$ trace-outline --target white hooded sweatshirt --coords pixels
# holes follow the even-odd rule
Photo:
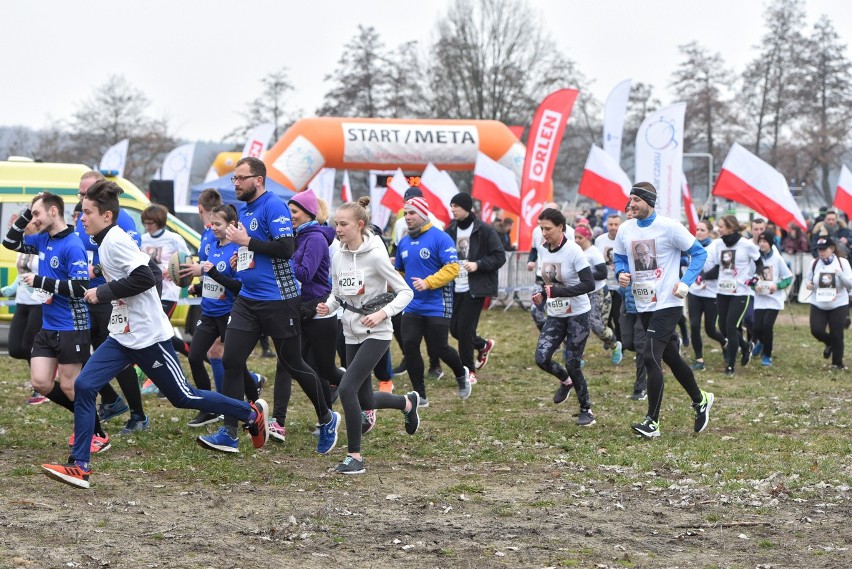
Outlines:
[[[384,244],[380,237],[370,234],[356,251],[350,251],[347,245],[341,243],[333,255],[331,269],[332,291],[326,303],[330,312],[334,312],[340,305],[335,297],[339,295],[348,305],[359,307],[388,290],[388,286],[397,294],[394,300],[381,309],[388,317],[379,324],[370,330],[360,322],[364,315],[351,310],[343,310],[342,319],[346,344],[357,344],[371,338],[390,341],[394,333],[390,318],[401,312],[413,298],[413,293],[402,277],[393,267]]]

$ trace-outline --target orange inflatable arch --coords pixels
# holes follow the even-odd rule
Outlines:
[[[289,128],[264,157],[269,177],[281,184],[298,192],[304,189],[317,172],[322,168],[423,170],[430,162],[441,170],[472,170],[479,151],[514,171],[520,182],[526,149],[506,125],[498,121],[484,120],[419,120],[317,117],[301,119]]]

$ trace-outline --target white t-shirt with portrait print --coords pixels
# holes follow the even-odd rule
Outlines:
[[[608,233],[604,232],[594,240],[594,244],[601,252],[607,264],[607,271],[606,286],[611,291],[616,291],[620,288],[615,275],[615,271],[614,262],[612,258],[612,253],[615,243],[615,239],[611,239]]]
[[[470,239],[473,228],[472,222],[466,229],[457,228],[456,237],[456,249],[458,254],[459,266],[459,273],[455,280],[455,292],[460,293],[469,291],[468,271],[463,268],[462,261],[469,260]]]
[[[141,250],[148,255],[160,268],[164,276],[162,283],[162,292],[161,299],[176,302],[180,299],[181,289],[167,277],[169,261],[174,253],[179,251],[189,254],[189,250],[185,240],[178,234],[166,229],[155,238],[146,232],[142,234],[141,243]]]
[[[689,250],[696,240],[684,226],[672,219],[658,215],[648,227],[640,227],[635,219],[628,220],[620,225],[615,241],[614,252],[627,257],[632,280],[631,285],[638,313],[648,312],[671,307],[683,307],[684,300],[673,295],[674,288],[680,280],[680,264],[681,252]]]
[[[755,261],[759,259],[760,255],[759,248],[750,240],[741,237],[733,246],[726,245],[723,240],[719,239],[713,252],[713,257],[707,259],[710,266],[719,265],[719,275],[717,281],[717,294],[733,296],[754,296],[754,291],[747,283],[756,273]]]
[[[593,272],[595,267],[600,264],[605,264],[606,262],[602,252],[596,246],[589,246],[584,252],[585,255]],[[594,292],[600,291],[607,286],[607,280],[605,277],[604,279],[596,280]]]
[[[537,247],[538,256],[542,269],[542,279],[546,285],[560,283],[569,286],[579,284],[580,280],[578,273],[585,268],[589,268],[589,263],[582,249],[572,240],[566,238],[566,242],[561,248],[554,252],[549,251],[543,243]],[[587,293],[578,296],[566,298],[551,298],[543,308],[547,316],[564,318],[578,315],[591,311],[591,305]]]
[[[852,269],[848,260],[835,255],[828,265],[820,259],[813,260],[808,267],[804,282],[811,282],[814,287],[810,297],[810,303],[815,307],[822,310],[832,310],[849,304],[849,289],[852,285]]]
[[[690,286],[689,294],[699,297],[706,298],[711,298],[715,299],[717,295],[717,279],[707,280],[702,277],[700,282],[697,281]],[[721,243],[721,240],[717,239],[711,241],[705,248],[707,255],[703,269],[705,271],[711,269],[713,265],[709,263],[713,256],[718,243]]]
[[[781,281],[788,278],[792,278],[792,273],[781,255],[773,250],[772,256],[763,259],[763,272],[755,288],[754,307],[757,310],[783,310],[785,304],[786,292],[784,289],[778,289],[774,292],[769,291],[770,282],[776,285]]]

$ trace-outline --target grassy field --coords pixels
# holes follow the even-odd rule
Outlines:
[[[576,396],[557,408],[550,401],[557,382],[536,368],[532,358],[537,332],[528,315],[518,310],[484,313],[479,332],[497,340],[497,348],[468,401],[458,400],[453,379],[426,382],[431,406],[422,412],[421,431],[407,437],[400,412],[381,411],[376,428],[362,442],[368,473],[359,477],[336,476],[331,470],[345,455],[345,433],[330,456],[316,456],[310,431],[315,419],[304,395],[295,386],[288,422],[288,443],[254,451],[246,438],[238,456],[212,454],[193,443],[199,431],[185,426],[195,412],[173,409],[167,402],[147,397],[152,431],[113,441],[113,449],[94,459],[91,491],[78,490],[50,481],[40,473],[40,463],[66,459],[72,416],[52,404],[27,407],[26,366],[7,358],[0,361],[0,567],[388,567],[847,567],[851,565],[852,471],[852,373],[828,373],[821,347],[809,335],[805,308],[796,307],[795,318],[787,311],[777,320],[775,366],[762,369],[756,361],[727,379],[719,350],[707,353],[708,371],[699,373],[699,386],[717,395],[709,428],[695,437],[689,399],[669,375],[661,417],[662,438],[642,441],[630,432],[629,423],[643,418],[647,403],[628,400],[633,380],[632,353],[614,367],[596,339],[589,341],[585,371],[598,424],[588,429],[575,426]],[[272,376],[272,361],[253,357],[249,367]],[[407,375],[397,379],[397,392],[410,390]],[[119,418],[107,426],[117,432]]]

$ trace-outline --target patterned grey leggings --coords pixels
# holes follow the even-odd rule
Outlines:
[[[590,311],[582,314],[565,318],[547,317],[540,333],[535,355],[536,364],[543,370],[551,374],[561,381],[571,378],[579,401],[581,409],[590,409],[591,405],[586,380],[583,374],[580,363],[590,331]],[[552,357],[564,340],[565,344],[565,367],[553,361]]]

